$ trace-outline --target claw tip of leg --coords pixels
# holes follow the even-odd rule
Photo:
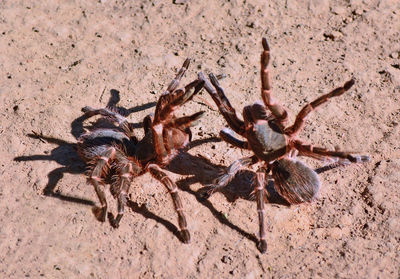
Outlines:
[[[186,60],[184,62],[183,66],[184,68],[188,68],[189,65],[191,60],[190,58],[186,58]]]
[[[198,77],[199,79],[204,81],[205,80],[205,76],[204,76],[203,72],[199,72],[198,75]]]
[[[217,77],[212,73],[210,73],[209,76],[211,83],[216,87],[220,86],[219,85],[219,83]]]
[[[98,221],[103,222],[105,222],[107,209],[103,207],[98,207],[96,206],[92,208],[92,211]]]
[[[190,243],[190,234],[188,230],[183,230],[179,233],[181,233],[181,235],[183,243],[188,244]]]
[[[262,44],[265,51],[269,51],[270,49],[266,38],[264,36],[262,39]]]
[[[82,108],[81,111],[85,113],[90,111],[93,109],[89,106],[86,106]]]
[[[350,79],[352,80],[347,81],[344,86],[345,91],[346,90],[349,90],[354,84],[355,83],[354,79]]]
[[[260,252],[264,254],[267,250],[267,244],[265,240],[260,240],[259,245],[258,243],[258,248],[260,251]]]
[[[366,155],[362,155],[364,156],[361,156],[361,162],[369,162],[371,160],[370,156]]]
[[[206,190],[202,189],[205,190],[200,192],[198,197],[203,200],[207,200],[212,194],[209,190]]]

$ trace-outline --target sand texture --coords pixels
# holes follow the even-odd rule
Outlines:
[[[85,1],[67,0],[27,1],[1,0],[0,8],[0,278],[341,278],[400,278],[400,2],[396,0],[347,0],[263,1],[259,0],[149,1]],[[335,98],[311,114],[299,138],[316,146],[368,154],[372,158],[369,163],[331,170],[320,174],[321,186],[317,201],[288,207],[277,197],[266,205],[265,221],[268,252],[262,255],[257,249],[258,220],[255,202],[248,199],[252,172],[243,171],[222,191],[205,200],[199,198],[198,192],[218,176],[218,172],[236,160],[251,154],[218,140],[219,131],[227,125],[211,98],[204,90],[178,111],[177,115],[188,115],[201,110],[205,112],[198,125],[192,129],[195,144],[176,158],[166,171],[178,186],[192,238],[191,244],[181,243],[177,231],[177,218],[168,191],[148,173],[135,179],[130,190],[129,205],[118,229],[114,229],[109,222],[101,223],[93,216],[92,207],[99,204],[94,188],[86,183],[85,168],[75,150],[77,139],[96,118],[86,119],[81,111],[83,106],[104,107],[110,103],[127,109],[140,137],[142,119],[154,110],[156,101],[187,57],[193,58],[182,84],[195,80],[199,71],[227,75],[220,83],[241,118],[243,106],[260,100],[260,60],[262,36],[267,38],[271,48],[271,75],[274,97],[288,110],[290,124],[305,104],[354,77],[355,85],[341,97]],[[107,189],[110,212],[116,214],[117,204]],[[325,162],[303,159],[312,168],[321,167]],[[48,139],[34,138],[32,131]],[[44,194],[47,189],[53,191],[53,197]]]

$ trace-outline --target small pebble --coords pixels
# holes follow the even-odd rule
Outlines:
[[[225,66],[226,61],[224,56],[221,56],[219,60],[218,58],[217,64],[222,67],[226,67]]]
[[[391,58],[396,59],[400,59],[400,51],[398,52],[393,52],[388,56]]]
[[[221,260],[223,263],[231,263],[232,259],[228,256],[223,256]]]
[[[355,10],[354,13],[356,15],[362,15],[363,13],[363,9],[359,8]]]
[[[337,7],[332,8],[332,11],[334,14],[343,16],[346,15],[347,11],[348,10],[344,7],[337,6]]]

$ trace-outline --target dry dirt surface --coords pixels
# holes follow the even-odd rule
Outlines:
[[[400,272],[400,95],[400,2],[396,0],[346,0],[266,1],[257,0],[151,1],[27,1],[1,0],[0,5],[0,264],[0,278],[337,278],[400,278]],[[203,91],[179,111],[180,116],[202,110],[206,113],[193,131],[194,146],[175,159],[167,173],[178,184],[192,238],[191,244],[182,244],[177,233],[177,219],[170,197],[165,188],[148,174],[135,179],[131,187],[129,205],[118,229],[96,220],[91,209],[98,201],[93,188],[86,183],[85,168],[74,150],[77,138],[93,120],[82,116],[81,108],[87,105],[100,108],[112,104],[128,109],[130,119],[142,134],[140,124],[144,116],[154,111],[154,105],[187,56],[193,59],[183,83],[196,79],[198,71],[227,75],[221,83],[240,116],[244,106],[260,99],[260,69],[261,39],[264,35],[269,41],[272,57],[271,66],[273,94],[290,112],[290,124],[303,105],[354,77],[355,85],[345,95],[330,101],[311,115],[300,137],[308,142],[331,149],[351,150],[372,156],[369,163],[327,171],[320,175],[322,186],[317,200],[312,203],[288,207],[277,199],[266,205],[266,215],[268,251],[262,255],[256,248],[258,220],[255,202],[248,199],[250,171],[241,172],[226,190],[204,201],[198,197],[198,191],[213,180],[222,168],[251,153],[233,147],[215,138],[226,124],[208,94]],[[116,213],[116,203],[107,190],[110,212]],[[324,163],[306,159],[307,164],[316,168]],[[44,135],[42,139],[35,138],[31,131]]]

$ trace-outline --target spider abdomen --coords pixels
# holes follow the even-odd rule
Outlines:
[[[280,195],[290,204],[297,204],[305,202],[311,202],[316,196],[320,187],[320,182],[317,173],[300,161],[289,159],[276,160],[272,165],[272,176],[273,174],[275,188]]]

